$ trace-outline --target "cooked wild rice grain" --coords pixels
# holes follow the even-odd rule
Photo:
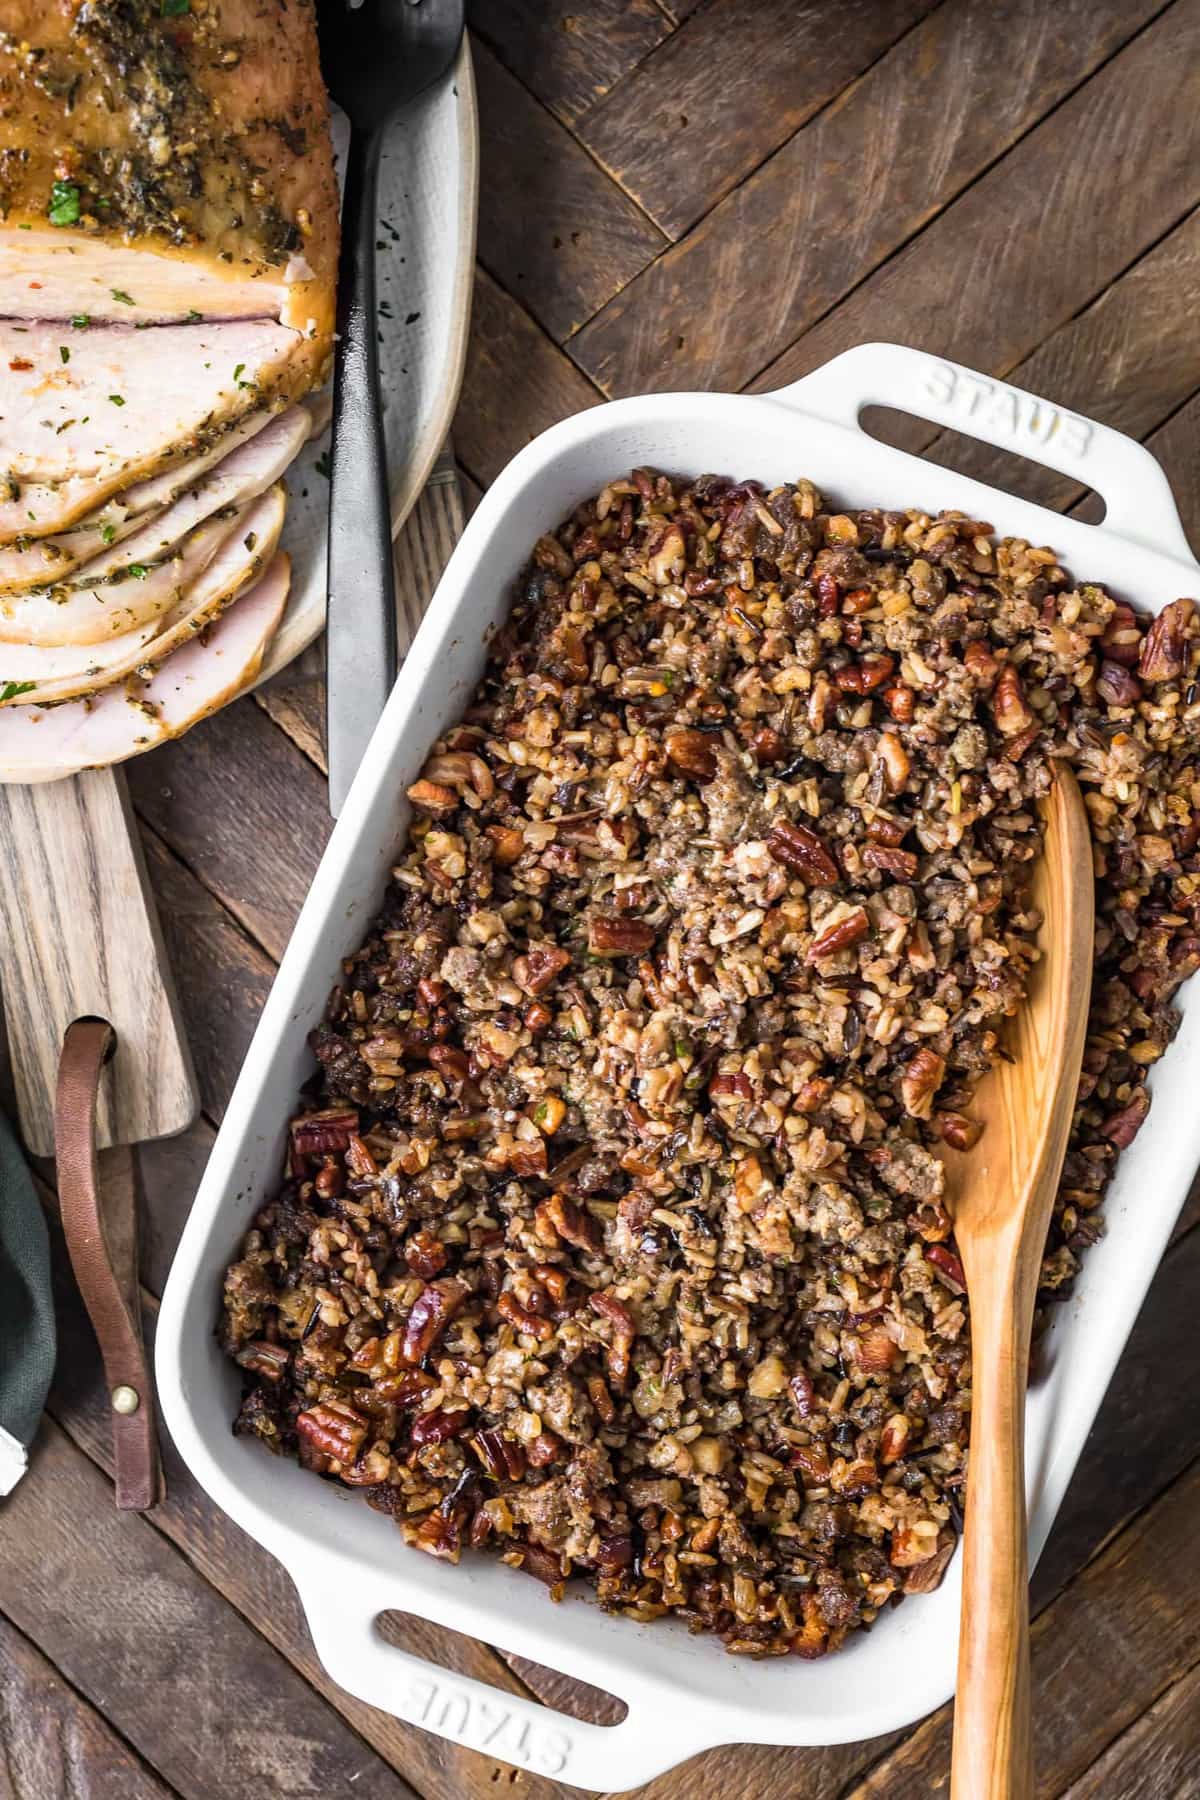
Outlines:
[[[1200,626],[1192,600],[1174,600],[1151,625],[1094,585],[1074,585],[1053,555],[957,515],[825,511],[815,489],[632,472],[538,543],[471,709],[437,744],[411,792],[415,820],[380,914],[313,1037],[320,1084],[292,1125],[287,1175],[226,1275],[223,1342],[249,1380],[236,1428],[365,1493],[420,1548],[450,1560],[486,1544],[552,1587],[582,1574],[605,1605],[644,1620],[672,1612],[748,1654],[824,1654],[897,1594],[936,1587],[957,1540],[970,1404],[967,1306],[937,1148],[973,1142],[970,1096],[1021,996],[1033,953],[1028,881],[1052,756],[1070,760],[1083,786],[1096,848],[1098,931],[1092,1013],[1074,1131],[1042,1271],[1043,1299],[1069,1291],[1117,1156],[1146,1117],[1145,1073],[1172,1039],[1174,990],[1200,963],[1200,777],[1196,687]]]

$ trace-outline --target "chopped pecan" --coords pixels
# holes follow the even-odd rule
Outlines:
[[[718,771],[717,759],[710,739],[705,733],[689,728],[681,728],[667,732],[664,745],[668,759],[679,772],[701,783],[709,783],[715,778]]]
[[[957,1545],[957,1537],[953,1530],[944,1526],[938,1535],[936,1548],[932,1556],[912,1566],[903,1584],[903,1591],[907,1594],[925,1594],[933,1591],[939,1586]]]
[[[1106,631],[1100,641],[1100,646],[1105,658],[1129,667],[1135,667],[1139,659],[1142,637],[1141,627],[1131,607],[1124,603],[1116,603]]]
[[[990,703],[997,728],[1004,737],[1014,737],[1034,723],[1034,717],[1026,702],[1019,672],[1013,664],[1005,664],[1000,670],[993,688]]]
[[[435,1379],[420,1369],[412,1368],[376,1380],[373,1391],[375,1395],[384,1401],[403,1407],[414,1406],[437,1385]]]
[[[806,1486],[823,1486],[828,1483],[830,1472],[830,1461],[828,1453],[822,1444],[794,1446],[789,1455],[790,1466],[799,1470]]]
[[[838,881],[837,865],[819,836],[805,825],[785,820],[773,826],[766,839],[767,850],[774,859],[801,876],[811,885],[825,886]]]
[[[986,638],[976,638],[967,643],[964,652],[964,662],[968,670],[981,682],[989,682],[994,679],[999,667],[999,663]]]
[[[982,1133],[982,1123],[958,1112],[945,1111],[938,1114],[935,1122],[940,1136],[951,1148],[961,1151],[972,1149]]]
[[[526,1456],[521,1446],[500,1428],[488,1428],[477,1433],[469,1442],[489,1475],[496,1480],[519,1481],[526,1470]]]
[[[523,1023],[531,1032],[536,1034],[546,1031],[552,1023],[554,1015],[546,1005],[538,1000],[525,1009],[523,1016]]]
[[[1106,659],[1102,664],[1097,683],[1097,693],[1107,704],[1124,707],[1135,705],[1142,698],[1142,686],[1137,677],[1121,663]]]
[[[886,654],[876,654],[865,658],[860,662],[850,664],[833,672],[832,678],[835,684],[842,692],[860,695],[870,693],[888,681],[896,667],[894,656]]]
[[[825,1105],[833,1091],[833,1080],[823,1077],[811,1077],[801,1083],[796,1093],[792,1109],[806,1115],[811,1115]]]
[[[513,965],[513,978],[526,993],[535,996],[543,994],[570,963],[570,954],[558,946],[548,943],[531,944],[527,951],[515,959]]]
[[[493,861],[501,867],[510,867],[520,858],[525,846],[525,840],[522,832],[513,828],[497,824],[488,824],[485,828],[487,836],[491,839]]]
[[[945,1075],[945,1060],[928,1048],[921,1048],[907,1063],[900,1082],[901,1096],[906,1111],[911,1117],[927,1118],[931,1116],[933,1098]]]
[[[788,1386],[797,1415],[802,1419],[807,1419],[816,1408],[816,1398],[813,1382],[806,1372],[798,1371],[789,1379]]]
[[[634,1555],[633,1539],[628,1533],[611,1535],[600,1539],[596,1552],[596,1565],[601,1574],[611,1576],[616,1575],[632,1564]]]
[[[910,1421],[904,1413],[898,1413],[889,1417],[882,1430],[879,1447],[879,1461],[885,1465],[889,1465],[899,1460],[904,1456],[910,1436]]]
[[[299,1413],[296,1419],[296,1432],[316,1451],[342,1464],[353,1463],[367,1435],[368,1423],[348,1404],[337,1401],[320,1404]]]
[[[292,1122],[291,1129],[292,1145],[299,1155],[309,1155],[345,1151],[349,1144],[351,1136],[358,1132],[359,1116],[356,1111],[343,1109],[328,1109],[307,1115]]]
[[[607,1364],[610,1381],[618,1391],[623,1391],[627,1383],[630,1370],[630,1350],[636,1336],[636,1325],[629,1311],[615,1295],[605,1292],[591,1294],[589,1301],[592,1310],[610,1322],[611,1334],[607,1356]]]
[[[654,928],[643,921],[612,914],[595,914],[588,920],[588,949],[592,955],[604,957],[612,956],[641,955],[652,948],[655,937]]]
[[[546,1342],[555,1335],[555,1325],[551,1320],[523,1305],[513,1291],[506,1291],[500,1294],[496,1302],[496,1308],[500,1315],[518,1331],[534,1337],[540,1342]]]
[[[965,1293],[967,1288],[965,1272],[960,1258],[943,1243],[934,1243],[925,1250],[925,1259],[936,1267],[943,1278],[959,1293]]]
[[[452,789],[422,778],[413,783],[407,790],[407,797],[421,810],[433,813],[445,813],[455,810],[459,804],[459,795]]]
[[[915,853],[875,843],[869,843],[863,849],[862,860],[866,867],[895,876],[899,881],[909,882],[915,874],[918,866],[918,858]]]
[[[429,1282],[445,1268],[448,1258],[448,1253],[445,1245],[434,1233],[426,1229],[420,1229],[412,1234],[405,1244],[404,1257],[407,1266],[412,1273]]]
[[[616,1409],[611,1395],[602,1377],[597,1374],[587,1377],[587,1391],[597,1414],[604,1425],[611,1425],[616,1417]]]
[[[235,1360],[242,1368],[273,1382],[281,1380],[289,1365],[290,1353],[286,1346],[264,1340],[255,1340],[237,1352]]]
[[[717,1073],[709,1081],[707,1091],[714,1100],[736,1099],[750,1101],[754,1096],[754,1090],[750,1078],[742,1072]]]
[[[549,1233],[578,1248],[595,1251],[601,1247],[603,1240],[601,1228],[593,1216],[562,1193],[555,1193],[538,1205],[534,1213],[539,1227],[544,1225]]]
[[[1120,1149],[1128,1148],[1140,1129],[1149,1111],[1150,1101],[1148,1093],[1144,1089],[1137,1091],[1130,1102],[1122,1108],[1109,1115],[1101,1128],[1102,1134]]]
[[[783,760],[787,749],[786,741],[779,732],[770,727],[762,726],[755,731],[750,740],[750,747],[759,765],[768,765]]]
[[[811,964],[836,953],[856,943],[868,934],[870,928],[869,919],[865,909],[860,906],[852,909],[822,929],[816,936],[806,952],[805,961]]]
[[[467,1430],[471,1421],[471,1414],[465,1410],[452,1411],[436,1408],[414,1416],[411,1427],[411,1440],[414,1446],[421,1447],[431,1444],[439,1444],[461,1435]]]
[[[868,1330],[854,1341],[854,1356],[858,1367],[868,1373],[886,1372],[898,1367],[903,1358],[900,1348],[884,1328],[880,1326]]]
[[[897,682],[886,687],[882,697],[892,716],[898,723],[911,723],[915,714],[915,690],[904,682]]]
[[[402,1360],[410,1366],[420,1363],[454,1317],[459,1313],[466,1302],[469,1290],[456,1279],[447,1279],[427,1284],[412,1307],[405,1325],[401,1351]]]
[[[878,751],[889,790],[893,794],[898,794],[903,790],[911,770],[911,761],[902,741],[894,732],[885,731],[879,736]]]
[[[543,1468],[557,1460],[561,1456],[563,1448],[561,1440],[552,1432],[543,1427],[540,1433],[529,1441],[525,1448],[529,1466],[533,1468]]]
[[[1148,682],[1158,682],[1176,679],[1183,672],[1186,642],[1186,629],[1196,607],[1191,599],[1178,599],[1169,603],[1152,622],[1142,643],[1137,667],[1140,678]]]

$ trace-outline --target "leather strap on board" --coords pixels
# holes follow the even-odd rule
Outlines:
[[[112,1027],[102,1019],[75,1020],[66,1030],[59,1064],[55,1110],[55,1139],[59,1201],[72,1267],[99,1343],[110,1400],[114,1446],[116,1505],[125,1510],[147,1510],[159,1499],[160,1477],[152,1390],[143,1343],[137,1294],[136,1205],[132,1151],[126,1147],[106,1152],[102,1183],[96,1148],[96,1113],[101,1071],[116,1041]]]

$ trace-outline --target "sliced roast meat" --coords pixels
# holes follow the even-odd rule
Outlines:
[[[259,412],[229,435],[229,451],[216,449],[176,470],[125,491],[72,531],[42,540],[24,540],[0,549],[0,596],[71,579],[76,584],[101,577],[108,571],[96,559],[106,559],[111,568],[128,561],[156,561],[189,530],[222,507],[259,495],[284,473],[310,433],[310,415],[303,407],[292,407],[277,417]],[[137,531],[138,543],[119,549]],[[156,531],[145,531],[152,520]]]
[[[244,510],[237,529],[229,534],[203,572],[168,613],[103,644],[75,644],[59,647],[8,644],[0,649],[0,706],[50,703],[94,692],[132,673],[152,667],[206,627],[257,580],[277,549],[286,511],[286,498],[282,484],[278,484]]]
[[[304,368],[295,359],[296,334],[268,320],[162,327],[151,333],[113,325],[74,330],[61,324],[0,322],[0,544],[60,532],[114,492],[209,449],[234,425],[275,397],[291,397],[305,385]]]
[[[0,709],[0,781],[32,782],[57,779],[82,769],[116,763],[178,735],[227,702],[258,675],[265,648],[278,625],[286,603],[290,574],[287,555],[278,554],[259,582],[224,613],[209,632],[176,650],[146,683],[135,680],[107,688],[95,699],[73,701],[47,708],[28,705]]]
[[[4,173],[4,206],[0,234],[0,310],[12,315],[142,322],[207,318],[276,317],[293,328],[307,386],[313,385],[330,350],[337,248],[337,203],[325,92],[320,78],[313,4],[255,0],[63,0],[5,0],[0,41],[0,160]]]

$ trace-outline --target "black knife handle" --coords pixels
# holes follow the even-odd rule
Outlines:
[[[337,310],[338,339],[334,380],[328,545],[327,690],[326,731],[331,813],[337,816],[395,680],[397,655],[394,572],[386,454],[379,381],[375,292],[375,248],[378,178],[382,133],[354,133],[349,143],[343,203]]]

